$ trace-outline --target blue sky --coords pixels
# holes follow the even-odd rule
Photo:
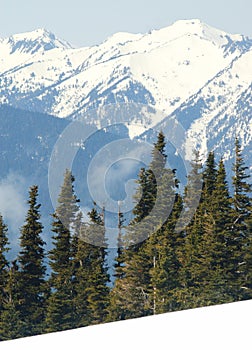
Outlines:
[[[240,33],[252,37],[252,0],[229,1],[227,0],[213,0],[209,1],[195,0],[174,0],[170,1],[166,0],[129,0],[125,1],[115,0],[42,0],[38,1],[34,0],[0,0],[0,37],[6,37],[16,33],[28,31],[43,27],[51,31],[61,38],[64,39],[77,46],[88,46],[98,44],[114,33],[120,31],[124,31],[136,33],[143,33],[147,32],[151,29],[158,29],[169,25],[179,19],[187,19],[198,18],[210,25],[231,33]]]

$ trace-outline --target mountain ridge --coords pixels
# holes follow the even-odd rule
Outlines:
[[[103,77],[103,86],[107,88],[108,82],[117,75],[123,75],[125,71],[130,71],[131,75],[152,94],[158,91],[156,98],[157,108],[164,110],[169,114],[172,110],[165,105],[177,100],[180,96],[167,97],[171,92],[167,87],[167,80],[170,79],[173,85],[186,67],[191,64],[207,64],[208,60],[197,59],[200,54],[204,55],[204,49],[208,54],[221,56],[225,50],[225,56],[237,56],[232,54],[243,50],[244,35],[229,35],[222,31],[209,27],[199,20],[181,20],[176,22],[171,26],[145,34],[116,33],[97,46],[75,49],[66,45],[57,47],[57,42],[62,42],[51,33],[43,29],[38,30],[28,33],[15,35],[10,38],[25,37],[32,38],[37,43],[31,45],[32,49],[32,57],[25,56],[24,62],[20,56],[28,53],[19,50],[17,64],[15,64],[15,59],[6,60],[3,53],[2,64],[6,61],[14,62],[8,65],[9,70],[2,69],[1,75],[6,79],[6,89],[0,89],[2,96],[1,102],[12,104],[16,102],[16,107],[22,108],[22,98],[14,102],[6,96],[9,90],[14,89],[15,96],[27,94],[27,89],[31,92],[29,97],[31,104],[30,110],[35,110],[34,104],[39,104],[37,111],[51,114],[61,117],[66,117],[73,114],[75,109],[75,103],[81,103],[83,93],[86,97],[93,89],[99,94],[99,86],[100,78]],[[38,100],[47,100],[43,90],[48,90],[48,94],[56,99],[55,104],[50,106],[45,102],[45,106],[41,106]],[[156,65],[158,59],[167,56],[167,60],[161,59],[162,67],[161,72],[152,68],[147,74],[138,67],[143,65],[145,70]],[[222,68],[217,63],[215,68],[198,84],[198,88]],[[203,40],[219,48],[221,52],[214,52],[211,47],[205,47],[202,52],[197,46],[207,45],[201,41]],[[197,57],[188,58],[184,51],[195,50],[200,51]],[[22,80],[23,84],[16,89],[8,82],[12,78],[18,82]],[[188,90],[189,82],[183,85],[183,78],[179,77],[180,87]],[[20,42],[14,45],[9,56],[16,52],[17,48],[22,46]],[[183,43],[181,52],[173,45],[176,40],[180,41],[179,46]],[[72,95],[76,98],[76,102],[66,110],[66,104],[71,105]],[[86,100],[82,110],[89,110],[90,104]],[[13,77],[13,67],[18,71],[23,73]],[[194,91],[189,91],[183,99],[190,97]],[[41,41],[41,37],[50,38],[49,42]],[[252,46],[252,41],[246,40],[246,46]],[[179,56],[183,56],[178,63],[179,67],[172,61],[179,60]],[[103,72],[96,71],[97,63]],[[35,88],[37,94],[31,96]],[[43,71],[43,75],[39,76],[39,71]],[[110,64],[114,59],[117,64]],[[173,50],[169,57],[169,49]],[[169,69],[168,61],[173,69]],[[35,32],[39,34],[36,40]],[[109,63],[112,67],[105,67]],[[154,80],[152,84],[147,80]],[[193,70],[189,75],[195,74]],[[163,104],[159,102],[166,99]],[[71,94],[66,93],[71,89]],[[28,45],[26,39],[24,45]],[[228,54],[228,50],[233,51]],[[116,96],[116,91],[112,93]]]
[[[148,117],[142,117],[138,121],[146,129],[165,127],[167,119],[176,118],[182,124],[187,135],[185,147],[192,141],[205,157],[206,152],[214,148],[219,156],[224,146],[224,158],[231,162],[230,148],[234,138],[234,124],[240,132],[241,143],[246,153],[247,161],[252,162],[249,150],[251,146],[251,113],[249,98],[244,96],[250,92],[249,87],[252,81],[252,39],[239,34],[230,34],[210,26],[197,19],[179,20],[170,26],[143,34],[136,34],[121,32],[114,34],[99,45],[81,48],[74,48],[45,29],[39,29],[29,33],[13,35],[11,40],[1,39],[0,44],[0,102],[14,107],[70,119],[84,118],[86,123],[98,125],[107,124],[104,116],[91,112],[107,105],[116,105],[131,103],[149,106],[159,112]],[[226,133],[217,135],[216,125],[221,126]],[[119,122],[114,115],[110,123]]]

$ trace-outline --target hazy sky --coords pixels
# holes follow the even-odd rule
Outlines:
[[[64,39],[77,46],[86,46],[98,44],[114,33],[120,31],[124,31],[136,33],[143,33],[147,32],[151,29],[158,29],[169,25],[179,19],[187,19],[198,18],[210,25],[231,33],[239,33],[252,37],[252,0],[210,0],[206,1],[200,0],[174,0],[170,1],[166,0],[129,0],[125,1],[115,0],[42,0],[38,1],[34,0],[0,0],[0,37],[4,38],[12,34],[21,32],[30,31],[42,27],[51,31],[60,38]]]

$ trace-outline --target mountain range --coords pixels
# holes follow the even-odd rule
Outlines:
[[[153,140],[158,130],[163,130],[166,135],[171,136],[171,122],[180,125],[184,133],[180,143],[180,150],[188,161],[191,157],[193,148],[199,149],[204,161],[208,151],[214,150],[218,159],[222,156],[226,163],[229,179],[234,158],[234,141],[236,136],[240,139],[246,163],[252,171],[252,39],[238,34],[234,35],[211,27],[197,19],[177,21],[171,26],[144,34],[116,33],[99,45],[81,48],[75,48],[67,42],[58,38],[52,33],[44,29],[38,29],[32,32],[17,34],[7,38],[0,38],[0,64],[1,172],[0,176],[2,183],[11,173],[41,184],[43,193],[48,194],[47,183],[47,173],[50,157],[55,143],[65,128],[74,120],[85,120],[85,123],[99,128],[119,123],[123,120],[130,137],[139,140]],[[89,147],[88,152],[83,146],[81,151],[88,154],[89,159],[108,142],[104,139],[109,135],[109,142],[127,137],[125,128],[120,128],[115,132],[101,133]],[[172,154],[171,161],[176,168],[181,168],[174,147],[168,147]],[[84,170],[76,168],[76,172],[81,174]],[[122,116],[129,105],[126,117]],[[47,194],[44,201],[48,202]]]
[[[5,39],[0,39],[0,103],[35,112],[46,113],[62,118],[75,118],[79,116],[85,117],[88,111],[110,104],[134,102],[154,107],[159,113],[150,118],[138,121],[148,128],[164,127],[166,120],[172,116],[177,118],[186,130],[188,138],[201,149],[204,155],[208,149],[216,149],[218,154],[222,152],[227,161],[231,156],[229,143],[233,143],[234,135],[239,136],[246,153],[248,154],[252,136],[251,114],[252,52],[252,39],[241,35],[232,35],[211,27],[196,19],[194,20],[181,20],[166,28],[151,31],[145,34],[116,33],[101,44],[96,46],[80,48],[74,48],[68,43],[44,29],[39,29],[29,33],[17,34]],[[97,123],[97,119],[87,116],[86,123]]]

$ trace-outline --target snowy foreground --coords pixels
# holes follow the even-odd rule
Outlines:
[[[81,349],[125,349],[129,350],[142,349],[196,349],[204,350],[209,349],[220,350],[240,349],[252,349],[251,326],[252,300],[218,306],[215,306],[165,314],[118,322],[111,323],[44,335],[24,338],[0,343],[0,350],[14,349],[23,350],[36,349],[72,349],[76,350]]]

